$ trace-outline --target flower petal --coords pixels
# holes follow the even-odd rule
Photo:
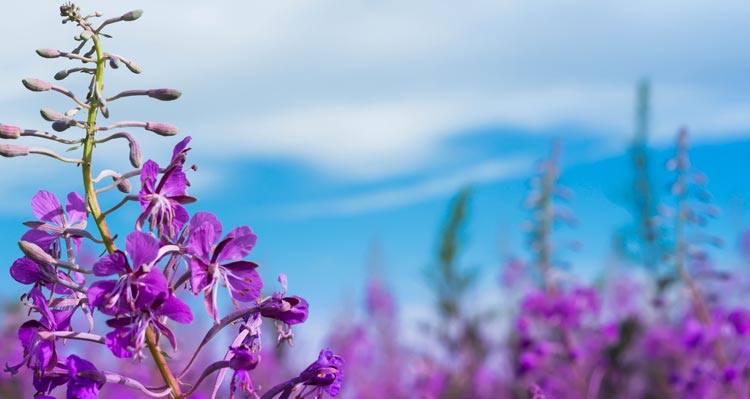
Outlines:
[[[133,269],[136,270],[145,264],[148,264],[156,258],[159,250],[159,245],[155,237],[149,233],[137,231],[134,231],[126,236],[126,250],[131,260]]]
[[[33,284],[43,280],[42,274],[37,263],[25,257],[15,260],[10,269],[10,273],[13,278],[20,283],[25,284]]]
[[[193,217],[190,223],[189,229],[188,248],[191,253],[200,257],[207,259],[210,257],[211,247],[218,241],[221,236],[222,230],[221,224],[214,214],[207,212],[198,212]]]
[[[225,261],[234,261],[241,260],[251,252],[257,241],[257,237],[248,226],[241,226],[234,229],[228,233],[225,239],[226,241],[218,245],[216,251],[220,252],[217,257],[217,263],[221,263]]]
[[[62,226],[62,221],[61,216],[63,213],[62,207],[59,201],[55,195],[45,190],[40,190],[32,199],[32,210],[35,216],[39,218],[40,220]]]
[[[256,263],[244,261],[235,262],[220,266],[223,270],[231,297],[239,301],[246,302],[253,301],[259,297],[263,284],[259,275],[255,269],[259,266]]]
[[[161,307],[156,313],[162,316],[165,316],[179,323],[188,324],[193,321],[193,316],[189,307],[184,302],[174,295],[167,298]]]
[[[66,210],[68,217],[68,225],[71,226],[79,222],[85,222],[87,217],[86,206],[83,198],[78,192],[72,192],[68,194],[66,201]]]
[[[105,256],[95,263],[93,267],[93,273],[97,276],[107,276],[128,273],[128,265],[126,256],[122,251],[118,250],[113,253]]]

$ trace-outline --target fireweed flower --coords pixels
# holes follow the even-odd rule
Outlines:
[[[6,370],[15,374],[18,370],[24,364],[38,373],[50,369],[58,363],[58,357],[54,340],[45,340],[39,337],[38,332],[57,331],[66,331],[70,329],[70,320],[75,310],[53,310],[49,308],[40,288],[34,287],[29,294],[32,304],[32,309],[41,315],[40,320],[31,320],[22,324],[18,332],[18,337],[23,348],[24,358],[20,364],[12,367],[6,366]]]
[[[51,245],[58,244],[59,239],[70,237],[75,245],[76,251],[80,250],[82,239],[81,235],[72,235],[65,230],[69,229],[84,230],[87,224],[87,213],[83,197],[75,192],[69,193],[66,199],[65,211],[56,196],[48,191],[40,190],[32,199],[32,210],[35,216],[39,218],[42,222],[26,222],[25,224],[33,229],[47,233],[49,237],[38,235],[33,236],[35,243],[44,249],[51,250]],[[56,251],[50,253],[54,256]]]
[[[173,333],[164,323],[164,318],[168,318],[180,323],[187,324],[192,323],[193,317],[188,306],[181,300],[170,293],[161,292],[152,302],[143,304],[134,310],[107,321],[107,325],[115,329],[106,335],[106,345],[116,357],[126,358],[135,356],[140,358],[140,351],[145,345],[145,335],[147,327],[153,327],[166,336],[173,348],[176,349],[176,340]]]
[[[141,190],[138,197],[143,212],[136,222],[136,227],[139,231],[148,219],[150,228],[157,231],[159,236],[174,238],[176,234],[189,221],[189,215],[182,205],[195,202],[195,198],[187,195],[186,189],[189,183],[185,174],[182,169],[190,137],[177,144],[173,152],[173,156],[169,166],[164,171],[161,179],[158,178],[159,172],[159,165],[151,160],[145,162],[141,170]]]
[[[303,399],[309,398],[314,399],[322,398],[324,392],[333,397],[337,396],[340,392],[343,379],[343,369],[344,361],[340,356],[334,355],[330,349],[322,349],[318,359],[304,370],[298,377],[291,379],[272,388],[262,396],[262,399],[270,399],[281,393],[280,398],[287,398],[291,397]]]
[[[238,386],[243,392],[248,392],[257,397],[252,382],[250,378],[249,371],[255,369],[260,361],[260,357],[245,347],[229,349],[233,357],[229,361],[229,366],[234,372],[231,382],[230,394],[229,398],[233,399]]]
[[[260,277],[256,270],[258,265],[252,262],[240,260],[249,254],[256,243],[257,237],[248,226],[241,226],[232,230],[220,240],[222,232],[222,225],[212,213],[204,212],[197,212],[190,221],[188,243],[188,252],[192,255],[189,259],[189,267],[191,272],[190,283],[194,294],[204,291],[204,303],[209,314],[218,324],[217,289],[219,283],[227,287],[231,299],[237,307],[236,301],[251,302],[258,298],[263,285]]]
[[[159,245],[156,239],[149,233],[135,231],[126,236],[126,250],[130,258],[130,262],[125,253],[119,250],[100,259],[93,267],[93,271],[96,276],[104,276],[119,275],[118,280],[103,280],[92,283],[87,292],[91,306],[108,315],[114,315],[135,310],[151,303],[159,296],[167,293],[168,289],[167,281],[160,269],[154,266],[159,254]]]
[[[97,378],[99,372],[92,363],[75,355],[71,355],[63,362],[58,362],[54,368],[43,374],[37,374],[34,378],[34,385],[37,390],[37,394],[36,399],[42,399],[46,398],[55,399],[55,397],[47,395],[55,388],[62,385],[67,384],[66,399],[97,399],[99,394],[99,390],[104,383],[102,378]]]
[[[267,298],[260,303],[260,314],[264,317],[273,319],[277,321],[277,329],[279,333],[279,341],[286,340],[291,343],[292,334],[291,329],[291,325],[302,323],[307,320],[309,304],[305,299],[298,296],[292,296],[286,297],[287,287],[287,282],[286,275],[282,274],[277,278],[282,287],[282,292],[275,292],[272,296]]]

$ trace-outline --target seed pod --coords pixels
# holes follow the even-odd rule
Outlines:
[[[143,12],[143,10],[138,9],[140,10],[135,10],[125,13],[119,18],[123,21],[134,21],[138,19],[142,16]]]
[[[68,118],[64,115],[56,111],[49,109],[45,108],[40,110],[40,113],[43,119],[50,122],[54,122],[60,120],[66,120],[70,119]]]
[[[155,133],[162,136],[171,136],[175,135],[179,133],[179,129],[175,126],[164,123],[148,122],[145,127],[145,129]]]
[[[10,144],[0,144],[0,156],[6,157],[10,157],[25,156],[29,155],[29,149],[28,147]]]
[[[20,135],[22,131],[20,127],[9,125],[0,124],[0,138],[7,139],[17,139]]]
[[[182,92],[176,89],[161,88],[163,89],[157,89],[147,90],[147,96],[161,101],[172,101],[178,99],[182,94]]]
[[[61,52],[55,49],[50,49],[44,48],[46,49],[37,49],[36,52],[38,55],[44,58],[57,58],[61,56]]]
[[[38,92],[47,91],[51,89],[52,85],[44,81],[38,79],[28,78],[22,80],[23,85],[28,89],[32,91]]]

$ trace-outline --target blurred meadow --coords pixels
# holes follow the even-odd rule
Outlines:
[[[125,119],[163,120],[181,127],[180,135],[170,139],[137,136],[145,158],[166,162],[174,144],[191,135],[189,194],[199,199],[187,211],[212,210],[228,229],[248,224],[259,238],[248,259],[261,265],[265,296],[277,290],[276,275],[286,272],[290,291],[310,302],[309,319],[295,328],[295,346],[274,348],[275,331],[268,330],[262,369],[251,375],[258,392],[313,361],[324,346],[345,358],[342,398],[504,399],[627,398],[746,398],[750,396],[750,154],[750,56],[747,49],[749,2],[660,1],[538,3],[517,1],[226,1],[87,1],[75,4],[111,15],[142,7],[145,15],[129,27],[112,26],[113,52],[126,54],[144,69],[138,76],[116,72],[108,76],[107,91],[170,86],[184,91],[179,101],[152,106],[146,101],[123,101],[116,110]],[[64,64],[38,58],[36,48],[68,48],[74,30],[59,22],[58,0],[5,3],[0,64],[0,122],[45,130],[37,111],[44,106],[63,110],[66,99],[49,93],[31,94],[19,82],[28,76],[50,79]],[[0,261],[9,267],[21,255],[17,243],[32,215],[29,201],[42,188],[62,197],[80,185],[80,169],[40,157],[1,159]],[[15,332],[28,316],[18,300],[29,288],[0,273],[0,300],[6,321],[0,339],[3,357],[12,365],[23,357]],[[29,374],[0,377],[1,398],[33,397]],[[95,156],[100,168],[124,169],[127,161],[117,143],[102,143]],[[122,243],[140,209],[129,203],[110,222]],[[188,358],[201,336],[183,328],[176,359]],[[106,366],[157,379],[132,361],[112,358]],[[138,397],[117,388],[106,386],[101,398]],[[231,339],[214,341],[211,354],[222,356]],[[201,298],[187,300],[196,315],[204,312]],[[84,247],[91,264],[102,254]],[[233,309],[230,301],[220,301],[222,313]],[[210,329],[211,319],[202,318],[200,330]],[[209,398],[210,387],[194,396]]]

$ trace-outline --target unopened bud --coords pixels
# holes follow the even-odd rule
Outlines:
[[[128,12],[124,14],[120,17],[122,21],[134,21],[138,19],[142,16],[143,12],[143,10],[138,9],[140,10],[135,10]]]
[[[57,80],[62,80],[68,77],[70,72],[69,70],[61,70],[54,75],[54,79]]]
[[[135,62],[129,61],[126,64],[127,68],[132,72],[136,74],[140,74],[142,71],[142,70]]]
[[[142,161],[142,156],[141,151],[139,146],[135,140],[129,140],[130,151],[129,158],[132,166],[136,168],[140,168]]]
[[[147,95],[152,98],[163,101],[172,101],[178,99],[182,95],[181,91],[174,89],[163,88],[161,89],[153,89],[147,91]]]
[[[66,120],[58,120],[53,122],[52,125],[53,130],[57,132],[62,132],[66,130],[76,123],[75,122],[69,119],[64,119]]]
[[[37,262],[50,265],[57,263],[57,259],[54,258],[43,250],[42,248],[35,244],[24,240],[18,242],[19,247],[26,257]]]
[[[0,144],[0,156],[6,157],[10,157],[25,156],[29,154],[29,149],[28,147],[10,144]]]
[[[22,131],[20,127],[9,125],[0,124],[0,138],[7,139],[17,139],[20,135]]]
[[[132,185],[128,179],[124,179],[116,185],[117,189],[121,192],[126,194],[130,193],[132,189]]]
[[[32,91],[38,92],[47,91],[51,89],[52,85],[44,81],[37,79],[28,78],[22,80],[23,85],[28,89]]]
[[[155,133],[162,136],[171,136],[175,135],[179,133],[179,129],[175,126],[164,123],[148,122],[145,127],[145,129]]]
[[[82,39],[80,40],[90,40],[94,33],[89,30],[85,30],[78,36]]]
[[[37,49],[36,52],[38,55],[44,58],[58,58],[61,54],[61,52],[55,49],[50,49],[44,48],[46,49]]]
[[[40,113],[43,119],[50,122],[54,122],[60,120],[65,120],[69,119],[64,115],[56,111],[49,109],[45,108],[40,110]]]
[[[110,56],[108,57],[109,61],[109,64],[112,69],[118,69],[120,65],[120,59],[114,56]]]

